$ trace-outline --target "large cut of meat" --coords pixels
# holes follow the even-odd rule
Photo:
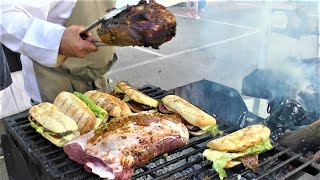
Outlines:
[[[153,114],[137,114],[135,115],[122,117],[111,120],[108,124],[101,126],[96,130],[83,135],[76,138],[67,143],[64,147],[65,153],[73,160],[84,165],[87,171],[97,174],[102,178],[115,179],[130,179],[134,171],[134,168],[142,165],[148,162],[153,158],[159,155],[173,150],[182,147],[187,144],[189,137],[188,130],[181,122],[181,117],[177,115]]]
[[[173,14],[162,5],[158,4],[154,1],[150,1],[148,4],[145,0],[141,0],[138,5],[130,6],[114,17],[102,23],[101,28],[97,32],[102,41],[103,42],[109,45],[116,46],[141,46],[150,47],[157,49],[162,44],[170,40],[175,36],[176,30],[176,20]]]

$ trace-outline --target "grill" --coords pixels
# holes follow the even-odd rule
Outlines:
[[[88,179],[99,179],[98,176],[88,173],[84,170],[83,166],[69,159],[62,149],[56,147],[50,143],[39,134],[30,126],[27,117],[29,112],[25,112],[5,119],[6,128],[8,135],[3,136],[2,139],[6,163],[8,168],[8,173],[10,177],[16,177],[20,176],[24,179]],[[182,148],[161,156],[156,157],[149,163],[143,166],[136,168],[132,179],[219,179],[219,177],[212,167],[211,163],[202,157],[202,153],[206,148],[206,144],[214,138],[210,135],[190,138],[189,144]],[[259,156],[260,166],[256,172],[246,169],[241,165],[227,171],[229,179],[297,179],[302,176],[320,179],[320,165],[312,161],[305,159],[301,154],[297,154],[275,143],[273,149],[264,153]],[[210,85],[212,90],[215,91],[213,87],[220,87],[215,89],[221,90],[221,85],[206,80],[202,80],[170,91],[165,91],[157,87],[149,85],[144,86],[139,89],[144,93],[156,99],[160,99],[168,94],[178,94],[203,109],[206,103],[202,102],[190,101],[190,96],[182,89],[195,90],[195,86],[199,91],[193,93],[202,93],[202,87]],[[231,133],[237,129],[232,120],[227,120],[230,115],[220,114],[218,109],[216,109],[217,120],[219,125],[219,129],[227,133]],[[232,92],[236,92],[229,88],[228,91]],[[202,96],[197,96],[198,101]],[[211,110],[206,112],[212,114]],[[229,102],[234,104],[234,100]]]

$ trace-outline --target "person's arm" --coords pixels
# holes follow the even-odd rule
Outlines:
[[[91,42],[80,39],[79,33],[82,27],[76,26],[72,26],[66,29],[66,28],[60,25],[49,22],[41,19],[46,19],[50,10],[58,1],[52,0],[37,2],[37,0],[16,3],[14,0],[4,0],[1,5],[0,9],[1,13],[0,30],[0,34],[1,42],[13,51],[18,52],[46,66],[52,67],[60,65],[57,60],[58,54],[68,56],[83,57],[90,52],[96,51],[97,49]]]
[[[12,81],[10,72],[9,67],[7,63],[6,57],[1,44],[0,45],[0,91],[6,88],[12,84]]]

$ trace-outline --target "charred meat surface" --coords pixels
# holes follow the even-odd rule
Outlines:
[[[116,46],[143,46],[147,47],[151,46],[153,48],[158,49],[160,45],[170,40],[175,36],[176,30],[176,20],[173,14],[162,5],[158,4],[154,1],[150,1],[148,4],[145,0],[141,0],[138,4],[139,5],[129,6],[123,11],[114,17],[103,22],[100,29],[96,31],[103,42],[109,45]]]
[[[95,130],[81,136],[71,141],[64,146],[64,150],[69,157],[71,159],[79,163],[84,164],[86,171],[98,174],[101,178],[116,179],[130,179],[134,172],[134,168],[142,165],[148,162],[153,158],[159,155],[173,150],[182,147],[187,144],[189,137],[188,130],[181,122],[180,117],[175,115],[153,114],[137,114],[135,115],[122,117],[113,119],[108,123]]]
[[[239,159],[243,164],[245,167],[251,169],[255,172],[257,169],[259,165],[258,155],[256,154],[251,154],[253,155],[249,155],[239,158]]]

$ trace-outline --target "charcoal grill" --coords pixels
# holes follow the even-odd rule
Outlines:
[[[83,166],[69,159],[62,149],[55,146],[45,139],[32,128],[30,126],[27,117],[29,112],[24,112],[5,119],[5,123],[8,134],[2,137],[5,159],[10,179],[22,179],[26,180],[31,179],[99,179],[98,176],[88,173],[84,170]],[[212,136],[207,134],[199,137],[192,137],[188,145],[164,155],[156,157],[149,163],[143,166],[136,168],[132,179],[219,179],[218,175],[212,168],[211,163],[202,157],[202,153],[206,148],[206,143],[212,140]],[[168,94],[176,94],[181,96],[211,114],[216,114],[220,130],[229,133],[235,131],[237,128],[230,117],[241,116],[240,110],[245,111],[246,109],[239,93],[235,90],[216,83],[205,80],[203,80],[169,91],[165,91],[157,87],[149,85],[141,87],[140,90],[146,94],[156,99],[160,99]],[[260,156],[260,168],[255,172],[246,169],[241,165],[227,171],[229,179],[297,179],[303,175],[316,179],[320,179],[320,166],[314,162],[306,159],[300,154],[296,154],[289,149],[284,148],[277,144],[274,144],[274,148]],[[217,95],[221,98],[225,97],[223,104],[218,107],[211,104],[215,100]],[[233,113],[227,110],[235,110],[232,107],[236,105],[240,107]],[[213,107],[207,110],[209,102]],[[205,93],[202,89],[206,89]],[[229,101],[227,97],[230,96]]]

